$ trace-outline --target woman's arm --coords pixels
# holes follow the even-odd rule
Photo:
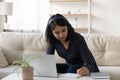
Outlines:
[[[84,38],[81,36],[79,39],[78,45],[80,45],[77,47],[80,47],[79,50],[83,59],[85,67],[87,67],[90,73],[91,72],[99,72],[99,70],[95,60],[93,56],[86,43]]]
[[[46,54],[54,54],[55,50],[56,49],[52,46],[48,46],[47,49]]]

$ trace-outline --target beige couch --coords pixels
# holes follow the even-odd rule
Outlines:
[[[23,54],[31,53],[34,54],[36,53],[45,54],[46,46],[47,46],[45,40],[45,36],[41,33],[0,33],[0,48],[1,48],[5,58],[9,65],[8,65],[5,63],[6,66],[1,67],[0,70],[0,78],[2,78],[11,73],[15,70],[16,67],[12,65],[10,65],[13,61],[22,59]],[[119,80],[120,78],[120,45],[120,35],[112,35],[94,34],[85,34],[82,36],[84,36],[87,43],[95,58],[101,72],[105,72],[110,74],[111,76],[111,80]],[[60,58],[56,55],[56,62],[63,63],[61,62],[65,62],[64,60]],[[1,60],[0,62],[4,60]]]

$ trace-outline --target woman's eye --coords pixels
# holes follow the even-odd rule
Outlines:
[[[61,31],[63,32],[67,31],[65,30],[65,29]]]
[[[55,32],[55,34],[59,34],[59,32]]]

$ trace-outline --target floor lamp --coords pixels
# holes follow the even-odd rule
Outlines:
[[[12,11],[13,5],[11,2],[0,2],[0,32],[3,32],[4,28],[4,27],[5,20],[7,24],[7,17],[8,15],[12,15]]]

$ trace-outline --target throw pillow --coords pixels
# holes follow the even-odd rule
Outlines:
[[[8,65],[8,63],[0,47],[0,67],[3,67]]]

